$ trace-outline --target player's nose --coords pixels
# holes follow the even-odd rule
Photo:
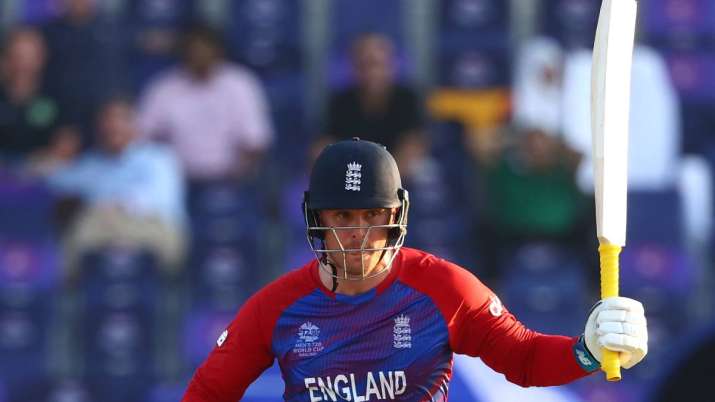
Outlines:
[[[361,241],[367,234],[369,230],[369,226],[367,221],[360,217],[354,220],[350,225],[349,234],[350,239],[355,240]]]

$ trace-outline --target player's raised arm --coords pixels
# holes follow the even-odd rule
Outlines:
[[[445,288],[429,292],[437,299],[446,320],[449,324],[450,344],[454,352],[481,357],[484,362],[494,370],[504,374],[508,380],[522,386],[545,386],[566,384],[600,368],[600,347],[604,347],[621,353],[622,367],[629,368],[640,362],[647,352],[647,333],[643,308],[639,302],[625,298],[608,299],[598,304],[591,312],[584,334],[578,337],[542,334],[528,329],[507,310],[496,295],[469,272],[455,265],[442,261],[440,271],[449,273],[439,286]]]

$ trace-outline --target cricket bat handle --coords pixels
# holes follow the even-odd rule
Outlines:
[[[621,251],[621,247],[617,245],[607,244],[601,244],[599,245],[601,297],[603,299],[610,297],[618,296],[619,292],[619,255]],[[621,377],[620,370],[620,362],[618,352],[613,351],[603,348],[602,352],[602,369],[606,374],[607,381],[620,381]]]

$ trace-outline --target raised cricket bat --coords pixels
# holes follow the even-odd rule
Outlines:
[[[631,70],[637,8],[636,0],[603,0],[600,11],[593,52],[592,72],[591,113],[597,232],[599,243],[601,286],[601,299],[619,295],[619,254],[625,243],[626,234],[628,142],[630,88]],[[609,381],[619,381],[621,377],[618,353],[604,349],[602,367]]]

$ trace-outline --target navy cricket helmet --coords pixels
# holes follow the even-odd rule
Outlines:
[[[400,175],[395,159],[381,144],[355,138],[326,146],[317,158],[311,172],[309,188],[304,195],[303,208],[309,244],[323,265],[329,264],[327,257],[329,253],[365,252],[382,251],[389,259],[384,268],[367,276],[364,268],[361,276],[353,277],[346,272],[340,278],[358,280],[378,275],[388,269],[398,250],[404,243],[407,227],[407,217],[409,206],[408,192],[402,186]],[[376,229],[388,229],[388,240],[385,246],[377,249],[366,248],[367,234],[360,249],[347,249],[340,246],[340,249],[327,249],[324,241],[326,233],[331,231],[337,235],[336,231],[342,229],[356,229],[352,227],[326,227],[320,224],[318,211],[325,209],[374,209],[377,208],[398,208],[395,221],[386,225],[368,226],[368,231]],[[336,276],[334,266],[331,275]]]

